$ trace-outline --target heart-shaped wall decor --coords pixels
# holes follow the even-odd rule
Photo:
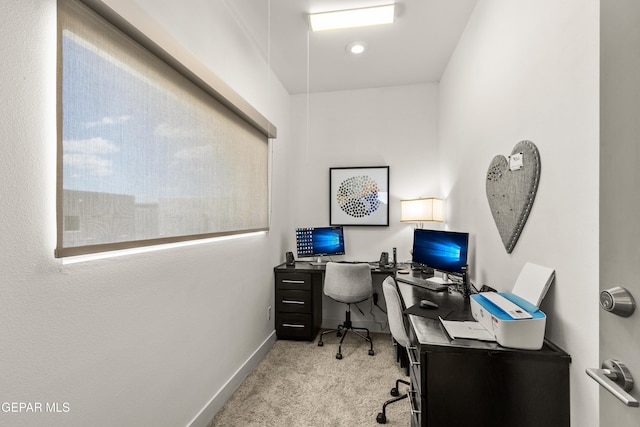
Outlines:
[[[540,175],[541,166],[539,153],[537,147],[530,141],[521,141],[515,145],[508,159],[501,155],[495,156],[491,162],[486,176],[486,193],[490,209],[507,253],[511,253],[517,242],[531,210],[537,191]]]

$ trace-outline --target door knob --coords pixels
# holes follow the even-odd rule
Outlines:
[[[623,402],[626,406],[635,407],[639,407],[639,401],[627,393],[633,389],[634,380],[631,374],[625,364],[613,359],[607,359],[602,364],[602,369],[596,369],[590,368],[586,369],[586,373],[617,398]]]

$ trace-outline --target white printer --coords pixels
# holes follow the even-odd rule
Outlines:
[[[504,347],[532,350],[538,350],[543,346],[546,322],[546,315],[538,308],[555,277],[555,270],[531,263],[527,263],[523,268],[511,292],[487,292],[471,295],[471,309],[473,317],[477,321],[494,336],[497,342]]]

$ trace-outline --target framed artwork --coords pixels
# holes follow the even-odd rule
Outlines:
[[[330,225],[389,226],[389,166],[380,166],[378,167],[352,167],[330,168]]]

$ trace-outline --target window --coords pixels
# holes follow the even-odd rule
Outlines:
[[[256,111],[242,111],[229,103],[218,88],[212,88],[152,53],[154,46],[142,46],[84,5],[74,0],[59,0],[58,151],[58,240],[56,256],[61,257],[268,229],[268,137],[276,135],[271,124],[268,129],[255,125],[264,118],[252,119]]]

